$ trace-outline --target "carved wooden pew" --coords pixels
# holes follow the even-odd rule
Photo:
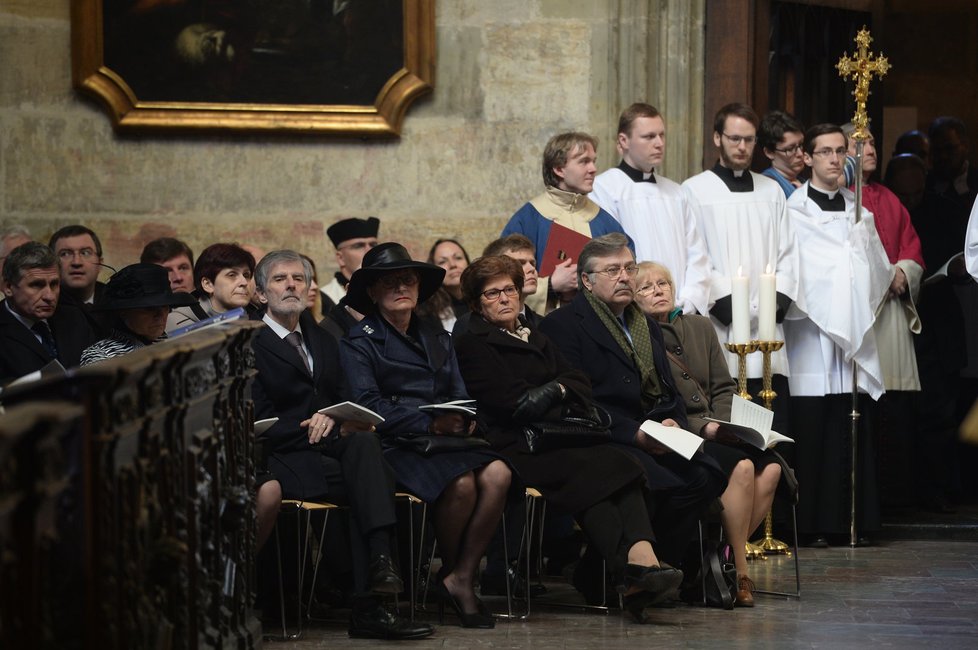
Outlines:
[[[240,321],[220,328],[208,329],[72,372],[70,376],[13,389],[0,397],[13,415],[19,407],[58,411],[53,403],[38,408],[38,403],[62,400],[78,406],[78,504],[75,509],[81,524],[73,529],[76,547],[82,549],[77,592],[68,602],[83,615],[71,638],[52,638],[62,633],[43,627],[64,612],[47,611],[48,593],[32,594],[39,602],[15,604],[15,609],[39,608],[40,629],[21,628],[29,636],[12,646],[3,643],[8,624],[6,600],[0,612],[0,647],[66,647],[184,649],[261,647],[261,628],[253,613],[255,528],[254,507],[255,457],[250,390],[254,367],[250,338],[261,322]],[[9,543],[0,527],[0,545]],[[43,566],[22,570],[48,570]]]

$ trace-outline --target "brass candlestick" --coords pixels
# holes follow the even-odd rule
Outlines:
[[[762,378],[762,389],[759,394],[766,409],[773,410],[773,402],[777,395],[772,386],[771,354],[781,349],[785,341],[758,341],[758,348],[762,353],[763,357]],[[773,538],[773,515],[769,510],[764,521],[764,537],[751,543],[766,553],[791,555],[790,547],[783,542]]]
[[[726,343],[727,350],[738,355],[738,395],[742,398],[748,400],[753,400],[747,388],[747,382],[746,359],[747,355],[758,350],[759,341],[752,341],[746,344]],[[765,559],[765,551],[760,547],[747,541],[745,549],[747,559]]]
[[[748,354],[755,352],[758,349],[759,341],[752,341],[748,343],[725,343],[727,350],[738,355],[738,395],[744,399],[749,400],[753,400],[747,389],[747,381],[746,358]]]

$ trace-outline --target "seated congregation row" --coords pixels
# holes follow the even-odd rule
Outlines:
[[[626,236],[611,234],[588,243],[578,262],[581,291],[573,303],[543,319],[523,304],[538,286],[532,242],[513,234],[492,243],[480,258],[456,275],[455,307],[459,315],[452,337],[437,318],[417,314],[440,293],[448,292],[445,268],[412,260],[404,247],[394,243],[367,246],[338,306],[355,324],[344,332],[326,318],[318,328],[312,311],[314,271],[308,258],[291,251],[272,251],[256,265],[250,253],[233,244],[213,244],[194,265],[203,300],[172,288],[174,275],[158,264],[138,263],[118,271],[101,290],[99,305],[76,322],[109,328],[110,335],[84,350],[85,363],[111,357],[164,338],[166,323],[249,305],[251,272],[260,309],[252,315],[268,324],[253,339],[258,374],[253,386],[256,418],[280,418],[263,436],[267,467],[258,480],[259,542],[267,540],[282,496],[301,499],[327,498],[349,504],[361,544],[353,550],[353,636],[409,638],[430,634],[430,626],[409,621],[386,608],[378,594],[402,592],[403,583],[393,558],[394,488],[406,489],[431,504],[441,563],[434,594],[467,626],[492,627],[494,619],[476,594],[478,568],[506,506],[522,486],[537,487],[554,510],[575,518],[589,542],[574,581],[589,601],[600,600],[600,562],[606,561],[609,581],[623,591],[626,609],[642,621],[644,609],[682,591],[689,597],[695,581],[681,570],[698,518],[720,496],[726,534],[734,548],[739,580],[738,605],[754,604],[743,544],[769,509],[781,471],[773,455],[737,446],[703,416],[728,417],[733,384],[721,358],[716,335],[706,317],[677,315],[670,271],[645,262],[639,272]],[[550,448],[531,452],[521,430],[525,423],[559,420],[568,415],[609,425],[611,436],[587,448]],[[705,450],[687,462],[638,431],[648,417],[701,432],[708,440]],[[17,248],[7,260],[7,281],[20,285],[20,272],[58,275],[56,258],[49,247],[34,243]],[[386,418],[375,428],[356,421],[336,422],[316,411],[347,398]],[[451,414],[429,415],[416,407],[468,397],[478,401],[478,421]],[[426,456],[416,446],[429,434],[459,441],[465,447]],[[676,386],[665,348],[697,350],[676,366],[697,374]],[[374,226],[363,220],[347,220],[353,229]]]

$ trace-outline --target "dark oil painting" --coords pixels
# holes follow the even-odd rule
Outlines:
[[[386,82],[404,66],[403,0],[103,0],[104,65],[120,76],[140,102],[183,102],[312,105],[372,105]]]

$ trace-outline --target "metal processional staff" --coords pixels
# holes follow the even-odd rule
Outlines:
[[[851,59],[846,51],[836,66],[841,77],[854,81],[856,85],[852,94],[856,100],[856,109],[852,120],[855,130],[851,136],[855,141],[855,223],[859,222],[862,216],[863,156],[864,141],[870,138],[866,105],[869,94],[869,84],[874,74],[881,78],[887,73],[891,66],[885,56],[874,57],[868,49],[872,39],[869,32],[864,26],[855,37],[857,49]],[[857,366],[853,357],[852,366],[852,410],[850,414],[851,426],[851,486],[850,545],[854,548],[857,544],[856,513],[856,487],[858,424],[860,416],[858,404]]]

